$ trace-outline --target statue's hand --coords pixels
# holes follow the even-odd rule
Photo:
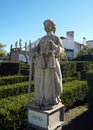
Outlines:
[[[56,45],[52,40],[49,40],[49,44],[53,50],[55,50],[57,46]]]
[[[50,47],[51,46],[55,46],[55,43],[51,40],[49,40]]]

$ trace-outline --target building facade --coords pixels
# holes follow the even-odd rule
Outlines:
[[[80,51],[82,44],[78,42],[74,41],[74,31],[68,31],[70,32],[66,32],[66,37],[61,37],[64,48],[65,48],[68,60],[71,60],[76,57],[77,53]]]

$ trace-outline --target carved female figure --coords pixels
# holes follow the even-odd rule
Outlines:
[[[49,109],[53,106],[58,104],[61,100],[60,99],[60,95],[62,91],[62,78],[60,66],[58,59],[60,56],[63,51],[64,53],[64,50],[61,39],[57,36],[55,35],[56,25],[53,20],[45,20],[44,23],[44,28],[47,34],[43,37],[40,39],[39,43],[36,47],[32,49],[31,54],[33,56],[37,56],[35,57],[34,72],[35,90],[34,104],[39,107],[42,108],[42,107],[46,109],[49,108]]]

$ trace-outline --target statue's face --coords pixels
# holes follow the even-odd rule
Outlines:
[[[52,31],[53,31],[52,26],[50,23],[45,23],[44,26],[45,31],[48,33]]]

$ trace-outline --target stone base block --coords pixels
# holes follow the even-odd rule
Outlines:
[[[38,130],[55,130],[59,129],[62,130],[59,128],[63,126],[62,125],[64,121],[64,105],[60,103],[61,104],[55,105],[57,106],[50,110],[37,110],[39,109],[34,110],[33,108],[28,107],[28,123],[29,127],[32,127]]]

